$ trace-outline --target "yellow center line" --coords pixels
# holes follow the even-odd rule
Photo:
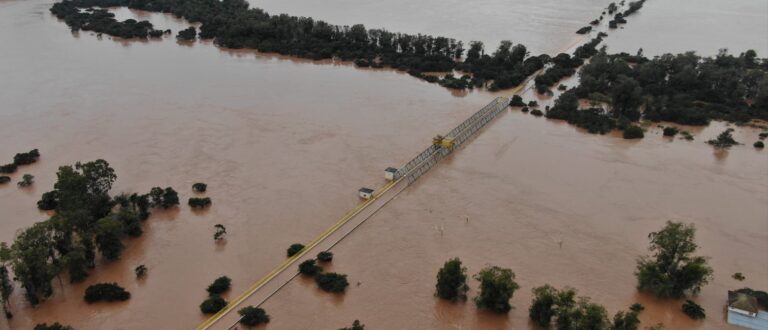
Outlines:
[[[209,328],[262,287],[290,266],[294,262],[302,257],[326,238],[335,232],[355,216],[361,212],[372,203],[404,178],[399,179],[388,183],[381,188],[380,191],[375,192],[372,198],[358,205],[346,214],[333,225],[327,229],[313,240],[307,246],[294,256],[288,258],[266,275],[252,285],[244,292],[231,302],[224,308],[209,318],[197,327],[196,330],[204,330]]]

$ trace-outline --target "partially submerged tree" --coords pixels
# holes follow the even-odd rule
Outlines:
[[[735,145],[740,144],[733,138],[732,133],[735,129],[728,128],[717,136],[717,138],[713,139],[707,141],[707,143],[717,148],[722,149],[727,149]]]
[[[87,303],[92,303],[100,301],[105,301],[109,302],[116,301],[124,301],[130,299],[130,293],[115,283],[100,283],[89,286],[86,290],[84,298]]]
[[[364,330],[365,326],[366,325],[362,324],[359,320],[354,320],[354,321],[351,327],[346,327],[338,329],[340,330]]]
[[[34,182],[34,176],[30,174],[25,174],[22,176],[22,180],[17,183],[18,187],[22,187],[20,188],[31,186]]]
[[[707,258],[692,255],[699,248],[695,241],[695,225],[668,221],[663,229],[657,232],[653,232],[648,235],[651,242],[650,250],[653,255],[640,257],[635,274],[638,280],[638,289],[651,293],[659,297],[670,297],[674,298],[681,297],[687,292],[698,293],[703,286],[707,284],[712,277],[713,269],[707,264]]]
[[[694,302],[690,300],[686,300],[686,301],[682,306],[682,311],[691,318],[695,320],[704,319],[706,316],[704,308]]]
[[[225,226],[221,224],[217,224],[214,226],[215,230],[214,237],[213,235],[214,240],[219,241],[223,239],[227,232]]]
[[[483,269],[473,277],[480,282],[480,294],[474,299],[477,307],[488,309],[497,313],[507,313],[511,308],[509,301],[519,286],[515,281],[515,274],[509,269],[496,266],[490,266]]]
[[[320,262],[331,262],[333,259],[333,253],[329,251],[322,251],[317,254],[317,260]]]
[[[314,276],[319,273],[323,270],[320,266],[316,265],[316,261],[313,259],[308,259],[301,263],[300,264],[298,268],[300,273],[303,275],[310,276]]]
[[[248,306],[239,310],[238,313],[241,317],[239,321],[240,324],[249,327],[257,326],[259,325],[269,323],[270,319],[269,315],[264,311],[264,309],[252,306]]]
[[[292,257],[297,254],[302,250],[303,250],[305,246],[303,244],[297,243],[293,243],[287,250],[287,255],[288,257]]]
[[[205,300],[201,303],[200,308],[201,312],[205,314],[214,314],[218,312],[225,307],[226,307],[227,303],[223,298],[218,295],[212,295]]]
[[[206,288],[207,292],[211,295],[217,295],[225,292],[229,290],[231,286],[231,279],[226,276],[222,276],[218,278]]]
[[[145,265],[141,264],[134,269],[134,271],[136,278],[140,279],[146,276],[148,269]]]
[[[206,192],[207,188],[207,184],[199,182],[192,185],[192,188],[194,192],[201,193]]]
[[[445,262],[444,266],[439,270],[437,274],[436,295],[442,299],[453,300],[466,297],[466,292],[468,288],[466,284],[466,267],[463,266],[459,258],[454,258]]]
[[[348,285],[347,276],[342,274],[334,273],[320,273],[315,276],[315,280],[318,286],[323,290],[327,292],[336,293],[340,293],[344,292]]]
[[[58,322],[52,323],[54,324],[49,325],[46,323],[41,323],[36,325],[33,329],[34,330],[74,330],[74,328],[70,326],[63,325]]]

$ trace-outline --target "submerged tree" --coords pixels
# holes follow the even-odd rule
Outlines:
[[[240,317],[239,323],[245,326],[250,327],[256,326],[267,323],[271,320],[269,316],[264,309],[252,306],[248,306],[239,310],[238,313]]]
[[[200,308],[201,312],[205,314],[214,314],[226,307],[227,303],[223,298],[218,295],[212,295],[205,300],[201,303]]]
[[[474,278],[480,282],[480,294],[474,299],[477,307],[488,309],[497,313],[507,313],[511,308],[509,301],[519,286],[514,280],[516,275],[511,269],[503,268],[496,266],[483,268]]]
[[[640,257],[635,274],[638,280],[638,289],[651,293],[659,297],[670,297],[675,298],[683,296],[687,292],[698,293],[703,286],[707,284],[712,277],[713,269],[707,264],[707,258],[692,255],[699,248],[695,241],[695,225],[668,221],[663,229],[657,232],[653,232],[648,235],[651,242],[650,250],[653,255]]]
[[[443,267],[439,270],[437,274],[436,295],[442,299],[453,300],[466,297],[466,292],[468,288],[466,284],[466,267],[463,267],[462,263],[459,258],[454,258],[446,261]]]
[[[231,279],[226,276],[222,276],[218,278],[206,288],[207,292],[211,295],[217,295],[225,292],[229,290],[231,286]]]
[[[734,145],[740,144],[733,138],[732,133],[735,129],[728,128],[717,136],[717,138],[713,139],[707,141],[707,143],[717,148],[722,149],[727,149]]]
[[[215,241],[219,241],[223,239],[227,232],[225,226],[221,224],[217,224],[213,227],[215,228],[215,232],[213,237]]]

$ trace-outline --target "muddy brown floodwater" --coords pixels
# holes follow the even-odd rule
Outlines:
[[[195,181],[207,182],[213,207],[199,214],[186,207],[152,214],[141,238],[129,240],[122,261],[100,265],[84,284],[55,286],[55,295],[36,308],[27,307],[18,284],[12,299],[14,319],[0,322],[0,328],[28,329],[37,323],[58,321],[82,329],[190,329],[204,320],[197,307],[205,297],[204,287],[223,274],[233,278],[232,298],[283,260],[288,244],[308,241],[356,204],[358,187],[381,185],[383,167],[402,165],[430,142],[433,135],[447,131],[494,97],[478,91],[458,97],[446,90],[389,70],[359,70],[347,65],[309,62],[251,52],[221,50],[208,43],[177,44],[173,38],[149,42],[119,41],[86,33],[71,35],[65,25],[48,14],[49,1],[0,1],[0,149],[5,163],[17,152],[40,148],[41,160],[13,175],[14,183],[24,173],[34,174],[37,183],[23,191],[13,184],[0,187],[0,241],[11,242],[15,232],[47,217],[34,207],[41,193],[51,189],[59,165],[102,158],[108,160],[119,176],[112,193],[148,191],[152,186],[174,186],[185,202]],[[512,112],[504,114],[477,138],[407,190],[336,247],[333,270],[348,274],[352,285],[342,298],[320,293],[308,281],[295,280],[264,305],[273,317],[269,329],[335,329],[360,319],[372,329],[526,328],[530,288],[544,283],[573,286],[614,312],[638,300],[648,306],[642,317],[646,325],[663,321],[673,327],[723,328],[722,312],[725,290],[746,285],[766,289],[768,275],[768,154],[741,145],[726,153],[715,153],[703,141],[722,131],[722,124],[703,129],[693,142],[663,139],[657,131],[638,142],[585,134],[566,124]],[[647,233],[658,228],[668,219],[697,223],[703,254],[711,256],[717,277],[698,297],[710,315],[703,323],[688,322],[671,302],[656,303],[635,293],[632,272],[635,256],[644,252]],[[442,262],[453,255],[463,258],[472,274],[488,263],[514,268],[523,287],[512,301],[517,308],[504,318],[476,311],[470,304],[445,304],[432,297],[435,272]],[[486,11],[460,12],[478,28],[464,39],[506,38],[495,22],[506,21],[511,40],[542,40],[530,50],[559,50],[574,39],[571,33],[608,1],[583,1],[584,16],[575,20],[571,10],[555,11],[554,1],[543,3],[539,12],[529,0],[526,13],[549,13],[550,19],[511,20],[500,0]],[[116,281],[132,293],[132,299],[123,303],[86,305],[81,297],[87,284]],[[372,15],[354,20],[399,31],[436,33],[463,38],[464,29],[445,30],[439,15],[429,18],[437,27],[422,31],[374,20],[388,17]],[[145,17],[161,28],[181,29],[188,24],[167,16],[118,10],[119,17]],[[213,243],[214,224],[225,224],[229,233],[224,244]],[[740,128],[736,139],[751,145],[758,131]],[[142,263],[150,268],[146,280],[135,281],[132,269]],[[737,270],[748,277],[742,284],[729,278]]]

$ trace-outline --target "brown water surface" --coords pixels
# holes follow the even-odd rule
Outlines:
[[[172,37],[146,42],[119,40],[82,33],[74,35],[48,12],[50,3],[41,0],[0,1],[0,156],[7,163],[15,153],[39,147],[42,156],[38,164],[21,167],[10,185],[0,186],[0,241],[10,242],[17,231],[47,217],[34,207],[41,193],[52,189],[57,166],[101,158],[108,160],[119,174],[113,192],[145,192],[154,186],[174,186],[186,202],[193,182],[207,182],[213,205],[209,211],[194,213],[187,208],[153,213],[141,238],[129,240],[122,261],[102,264],[84,284],[56,286],[54,296],[35,309],[25,304],[18,286],[12,298],[14,319],[0,328],[28,329],[37,323],[59,321],[79,329],[190,329],[204,319],[197,307],[205,297],[204,287],[223,274],[233,278],[232,298],[283,260],[288,244],[308,241],[357,203],[357,188],[382,184],[382,168],[404,164],[438,133],[444,133],[493,98],[487,93],[455,93],[389,70],[362,70],[332,62],[317,63],[245,51],[223,51],[207,43],[177,43]],[[703,253],[712,257],[717,278],[699,297],[711,315],[703,324],[709,328],[723,325],[718,312],[726,289],[744,285],[768,288],[765,252],[768,248],[768,154],[743,145],[719,154],[702,142],[723,130],[719,125],[702,130],[693,142],[663,139],[657,132],[638,142],[585,134],[565,124],[509,112],[471,143],[404,193],[337,247],[333,270],[349,274],[353,286],[341,299],[318,292],[309,281],[294,281],[265,305],[274,319],[269,328],[339,328],[358,317],[372,328],[482,328],[525,327],[530,288],[544,283],[574,286],[614,311],[639,299],[649,304],[643,320],[692,327],[669,303],[651,304],[648,298],[636,298],[632,276],[633,258],[645,250],[645,235],[668,219],[697,222]],[[545,1],[538,10],[506,11],[504,3],[456,13],[481,27],[466,36],[539,41],[528,46],[532,52],[558,50],[573,41],[572,32],[605,3],[585,0],[583,15]],[[512,301],[518,308],[505,318],[477,312],[470,304],[443,304],[432,297],[435,271],[447,257],[461,256],[473,274],[486,262],[514,268],[523,287]],[[87,284],[116,281],[133,293],[130,302],[86,305],[81,298]],[[442,23],[431,29],[384,22],[385,14],[349,20],[399,31],[431,33],[462,37]],[[116,9],[117,16],[148,18],[160,28],[180,29],[189,25],[170,16]],[[25,172],[35,175],[37,181],[30,189],[18,190],[14,184]],[[214,224],[225,224],[229,233],[225,243],[213,243]],[[145,263],[150,271],[146,280],[134,280],[133,267]],[[758,132],[739,129],[736,139],[751,144]],[[509,15],[525,16],[529,13],[548,13],[548,19],[514,20]],[[729,275],[739,270],[748,277],[744,283],[733,282]],[[496,21],[508,23],[510,34],[484,34],[499,31]]]

